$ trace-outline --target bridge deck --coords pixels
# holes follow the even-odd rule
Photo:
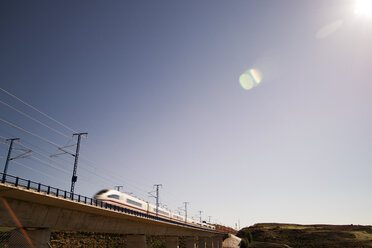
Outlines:
[[[14,185],[14,181],[10,184],[0,183],[0,195],[1,199],[0,206],[0,226],[16,226],[15,215],[23,226],[30,227],[47,228],[51,230],[58,230],[81,231],[104,232],[131,234],[165,235],[200,236],[210,236],[223,235],[224,233],[200,227],[195,227],[184,223],[180,223],[170,220],[111,205],[99,202],[95,202],[90,198],[78,195],[78,197],[73,196],[71,201],[64,192],[59,196],[58,191],[47,189],[43,189],[39,186],[28,189],[24,186]]]

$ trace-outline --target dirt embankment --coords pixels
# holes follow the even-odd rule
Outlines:
[[[248,247],[259,248],[271,248],[275,247],[282,248],[351,248],[372,248],[372,226],[346,225],[347,226],[327,225],[302,225],[269,223],[271,224],[257,224],[253,226],[245,228],[239,231],[238,236],[243,237],[248,237],[251,241]]]

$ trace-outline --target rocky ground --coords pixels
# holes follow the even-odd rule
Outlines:
[[[259,248],[342,248],[372,248],[372,226],[347,225],[343,226],[331,225],[306,225],[284,224],[273,224],[257,224],[253,226],[245,228],[239,231],[238,236],[243,237],[251,241],[248,247]]]

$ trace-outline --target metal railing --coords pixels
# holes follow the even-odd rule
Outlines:
[[[203,230],[206,230],[218,233],[221,233],[218,231],[212,230],[205,228],[192,225],[187,223],[183,223],[153,215],[148,213],[144,213],[128,208],[106,203],[100,200],[88,197],[78,194],[72,193],[68,191],[53,187],[43,184],[11,175],[2,173],[0,173],[1,183],[11,185],[16,187],[38,192],[57,197],[67,199],[84,204],[85,204],[115,211],[137,216],[139,217],[151,219],[170,223]]]

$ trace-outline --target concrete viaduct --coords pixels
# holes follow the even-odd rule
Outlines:
[[[187,248],[222,248],[222,239],[225,234],[214,230],[210,230],[188,226],[167,222],[154,218],[148,218],[148,216],[139,216],[131,211],[124,211],[113,206],[105,207],[96,203],[92,205],[92,200],[78,196],[79,201],[76,200],[76,196],[66,197],[66,191],[60,195],[58,191],[51,194],[51,187],[42,189],[39,183],[37,189],[30,187],[30,180],[27,186],[19,187],[17,180],[10,183],[0,183],[0,227],[12,227],[16,228],[11,232],[8,246],[12,248],[26,247],[39,248],[49,248],[50,231],[78,231],[104,233],[109,233],[126,234],[126,248],[146,248],[146,235],[156,236],[157,235],[166,237],[166,248],[177,248],[179,244],[179,238],[182,237],[185,243]]]

